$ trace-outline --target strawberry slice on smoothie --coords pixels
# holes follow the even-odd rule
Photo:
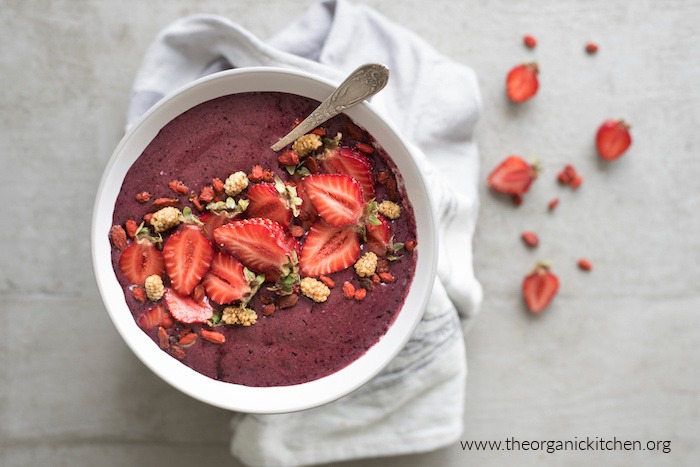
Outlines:
[[[124,249],[119,258],[119,266],[121,271],[130,284],[141,285],[145,283],[146,278],[152,275],[161,275],[165,270],[164,260],[163,256],[152,241],[145,236],[136,240]]]
[[[339,227],[330,226],[320,219],[311,227],[303,244],[299,261],[299,269],[305,276],[316,277],[343,270],[353,265],[359,257],[361,252],[360,239],[354,225]]]
[[[345,146],[326,150],[318,159],[324,171],[333,174],[344,174],[353,178],[359,182],[363,190],[364,201],[368,201],[375,197],[374,178],[370,159],[359,151]]]
[[[330,226],[339,227],[358,224],[363,214],[365,205],[362,188],[359,182],[350,176],[342,174],[321,174],[308,176],[303,179],[304,191],[319,216]]]
[[[296,239],[286,234],[284,229],[279,223],[263,218],[252,218],[226,224],[214,230],[214,238],[217,244],[224,251],[236,257],[243,265],[256,272],[265,275],[268,281],[273,280],[283,273],[298,249]]]
[[[257,276],[253,273],[249,271],[234,257],[225,253],[217,252],[214,256],[210,269],[204,277],[202,281],[207,296],[214,302],[220,304],[226,304],[241,300],[245,300],[255,293],[260,284],[257,280]]]
[[[187,225],[168,238],[163,247],[163,256],[165,260],[165,268],[171,282],[171,287],[180,294],[185,296],[190,295],[209,269],[214,253],[213,246],[200,227],[195,225]]]

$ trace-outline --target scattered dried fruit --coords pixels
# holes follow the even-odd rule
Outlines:
[[[179,199],[166,197],[160,197],[162,198],[157,198],[153,203],[155,207],[159,209],[165,207],[177,207],[180,203]]]
[[[521,238],[524,243],[528,246],[530,247],[534,247],[538,246],[539,242],[539,239],[536,233],[531,231],[526,231],[521,234]]]
[[[537,45],[537,41],[535,37],[531,35],[525,35],[523,38],[523,43],[527,48],[534,49]]]
[[[125,224],[125,229],[128,237],[131,238],[135,238],[136,235],[138,231],[139,227],[135,220],[133,219],[128,219]]]
[[[319,280],[323,283],[330,289],[334,288],[335,286],[335,282],[330,277],[323,275],[322,274],[319,278]]]
[[[630,126],[623,120],[617,120],[609,119],[602,123],[597,132],[596,137],[596,146],[599,156],[603,159],[609,161],[616,159],[623,155],[625,151],[629,148],[632,142],[630,131]]]
[[[134,287],[132,290],[132,294],[135,299],[144,304],[147,299],[147,296],[145,288],[138,286],[139,287]]]
[[[369,155],[374,153],[375,152],[375,148],[369,144],[361,142],[357,142],[355,146],[357,150],[358,150],[363,153]]]
[[[366,298],[367,290],[364,288],[360,288],[355,291],[353,298],[358,301],[364,300]]]
[[[118,250],[124,250],[127,246],[127,234],[123,227],[119,225],[113,225],[110,230],[109,235],[110,241],[113,247],[114,247]]]
[[[261,310],[263,316],[269,316],[273,314],[276,310],[276,308],[274,304],[272,304],[274,303],[264,304]]]
[[[224,193],[224,182],[219,178],[213,178],[212,181],[212,186],[216,194],[220,195]]]
[[[197,338],[197,334],[193,332],[188,332],[178,340],[178,344],[179,346],[184,347],[191,345],[195,342]]]
[[[506,82],[506,91],[509,98],[512,102],[519,103],[525,102],[535,96],[538,90],[539,85],[538,78],[539,69],[537,63],[525,63],[512,68],[507,75]]]
[[[159,347],[164,350],[169,348],[170,344],[169,339],[169,337],[166,330],[162,327],[162,326],[158,328],[157,333],[158,340],[159,344]]]
[[[145,203],[149,201],[151,197],[150,193],[146,191],[145,191],[138,193],[135,197],[136,200],[141,203]]]
[[[216,331],[212,331],[203,329],[201,331],[202,338],[212,343],[217,344],[222,344],[226,342],[225,336],[221,333]]]
[[[578,267],[582,270],[586,271],[590,271],[592,268],[592,264],[589,260],[584,258],[580,258],[577,263]]]
[[[348,281],[344,282],[344,283],[342,287],[342,291],[345,297],[349,299],[353,299],[356,290],[353,284]]]
[[[206,186],[201,189],[199,196],[199,200],[203,203],[207,204],[213,201],[215,197],[215,191],[213,187],[214,186]]]
[[[299,299],[299,295],[295,293],[290,294],[281,296],[277,302],[277,306],[281,309],[291,308],[297,304]]]
[[[548,202],[548,210],[551,211],[552,211],[558,206],[559,202],[559,198],[554,198]]]
[[[524,278],[522,285],[522,293],[529,311],[535,314],[541,313],[551,302],[558,290],[559,285],[559,281],[557,276],[551,272],[550,265],[546,262],[539,261],[536,265],[533,271]]]
[[[387,272],[382,272],[377,274],[381,282],[386,283],[393,283],[395,280],[395,278],[391,273]]]
[[[593,55],[593,54],[597,53],[599,47],[596,43],[592,42],[588,42],[585,46],[585,51],[589,54]]]
[[[168,183],[169,188],[174,192],[181,195],[187,194],[190,191],[187,187],[182,181],[178,180],[173,180]]]

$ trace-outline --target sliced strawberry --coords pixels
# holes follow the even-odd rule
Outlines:
[[[161,301],[140,316],[137,320],[138,325],[143,329],[147,331],[151,330],[158,326],[168,329],[172,328],[174,325],[174,321],[172,316],[163,303]]]
[[[287,203],[281,196],[273,183],[262,183],[251,186],[248,190],[247,195],[249,202],[247,210],[248,216],[254,218],[267,218],[280,224],[287,229],[291,223],[293,216],[292,212]]]
[[[606,120],[599,128],[596,135],[596,146],[599,156],[603,159],[609,161],[619,158],[630,146],[632,142],[630,131],[630,126],[623,120]]]
[[[340,174],[321,174],[308,176],[303,179],[304,189],[315,209],[318,213],[329,225],[338,227],[348,225],[356,225],[363,213],[365,204],[363,198],[362,189],[358,181],[348,175]]]
[[[203,223],[202,230],[206,237],[213,241],[213,234],[214,230],[224,224],[232,221],[236,217],[230,215],[226,212],[208,211],[199,216],[200,221]]]
[[[121,271],[130,284],[143,285],[147,277],[151,275],[161,275],[165,270],[164,259],[160,251],[158,251],[153,243],[145,238],[141,238],[133,242],[123,250],[119,259],[119,266]]]
[[[559,282],[558,277],[551,272],[548,264],[540,262],[530,274],[524,278],[522,286],[522,291],[527,307],[532,313],[539,314],[548,306],[556,294],[559,286]]]
[[[159,303],[147,311],[137,319],[138,325],[144,330],[148,331],[152,329],[161,324],[162,317],[167,313],[164,308],[164,304]]]
[[[200,282],[202,278],[209,268],[214,254],[213,246],[198,226],[187,225],[168,238],[163,247],[163,256],[165,260],[165,268],[170,279],[172,288],[182,295],[189,295]]]
[[[385,256],[391,243],[391,226],[388,220],[378,213],[377,216],[381,224],[377,225],[373,225],[368,222],[366,224],[366,239],[367,237],[366,248],[380,256]]]
[[[183,296],[168,287],[165,292],[165,299],[169,312],[178,321],[184,323],[206,323],[213,315],[213,308],[206,302],[200,303],[187,296]]]
[[[532,182],[537,178],[538,172],[537,165],[529,163],[518,156],[509,156],[496,167],[489,175],[487,179],[488,186],[495,191],[502,193],[514,195],[521,195],[527,192]]]
[[[228,223],[214,230],[214,238],[217,244],[225,251],[233,255],[244,265],[253,271],[266,275],[266,280],[274,280],[282,271],[283,267],[289,263],[296,240],[285,232],[281,225],[268,219],[258,218],[252,218]]]
[[[323,155],[319,156],[319,161],[324,171],[330,173],[336,173],[348,175],[358,181],[362,188],[364,200],[368,201],[375,197],[374,180],[371,161],[366,155],[357,150],[346,147],[342,147],[325,151]]]
[[[202,281],[206,291],[206,295],[214,302],[220,304],[227,304],[241,299],[252,290],[244,273],[244,266],[236,259],[230,255],[225,253],[217,252],[214,256],[210,269],[204,277]]]
[[[306,193],[303,182],[296,185],[297,196],[303,201],[300,207],[300,213],[298,217],[298,221],[303,229],[306,231],[315,221],[319,217],[310,199]]]
[[[311,228],[302,247],[299,263],[300,271],[306,276],[315,277],[332,273],[345,269],[353,265],[359,257],[361,249],[359,235],[353,226],[336,227],[330,226],[320,219]]]
[[[525,63],[517,66],[511,69],[508,74],[506,80],[506,88],[507,94],[511,101],[518,103],[523,102],[533,97],[537,92],[539,86],[538,77],[538,66],[534,63]]]

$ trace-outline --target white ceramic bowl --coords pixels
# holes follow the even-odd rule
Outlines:
[[[201,401],[230,410],[253,413],[281,413],[311,408],[337,399],[360,387],[385,367],[407,342],[421,318],[433,284],[436,269],[437,239],[433,209],[424,178],[408,147],[396,130],[376,113],[371,104],[362,103],[347,111],[347,115],[368,131],[387,152],[396,164],[404,180],[409,199],[413,206],[417,223],[418,257],[414,279],[403,307],[385,335],[360,358],[338,372],[317,380],[297,385],[277,387],[249,387],[214,380],[191,369],[160,349],[137,325],[126,304],[123,291],[118,282],[111,263],[111,246],[108,238],[116,198],[128,169],[162,128],[175,117],[198,104],[221,96],[243,92],[272,91],[292,93],[321,101],[331,93],[334,87],[330,82],[305,73],[274,68],[246,68],[218,73],[195,81],[160,101],[143,116],[122,139],[108,163],[99,186],[93,213],[92,236],[93,265],[98,286],[105,306],[119,333],[139,359],[155,373],[174,387]]]

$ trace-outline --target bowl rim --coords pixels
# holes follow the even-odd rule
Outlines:
[[[94,274],[102,301],[115,327],[132,352],[153,372],[172,386],[198,400],[225,409],[249,413],[265,414],[293,412],[319,406],[340,398],[356,390],[385,368],[407,343],[421,319],[431,293],[437,270],[438,235],[432,196],[427,186],[425,173],[417,162],[410,145],[393,126],[367,100],[347,110],[346,114],[361,126],[376,125],[378,129],[368,130],[385,149],[399,169],[408,191],[415,192],[411,201],[414,208],[419,247],[416,269],[408,294],[401,309],[385,334],[357,360],[333,374],[298,385],[267,387],[251,387],[219,381],[200,374],[164,352],[139,328],[128,307],[112,266],[108,235],[117,194],[127,170],[162,127],[179,114],[200,103],[225,95],[253,91],[286,92],[322,100],[336,87],[331,81],[303,71],[273,67],[246,67],[219,72],[194,80],[161,99],[131,126],[117,145],[104,169],[96,194],[91,224],[91,249]],[[395,156],[399,151],[409,156],[398,161]],[[416,205],[422,214],[419,222]]]

